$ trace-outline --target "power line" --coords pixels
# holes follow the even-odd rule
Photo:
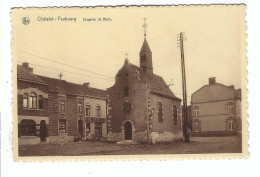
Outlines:
[[[49,69],[60,71],[69,73],[79,75],[91,77],[104,80],[113,82],[112,78],[111,80],[107,79],[94,76],[91,76],[83,74],[72,72],[64,70],[62,70],[54,68],[43,66],[35,64],[30,63],[30,65],[36,66]],[[20,60],[17,61],[22,63],[22,61],[18,61]]]
[[[56,61],[45,57],[43,57],[36,55],[26,52],[16,49],[17,51],[23,53],[37,57],[42,59],[50,61],[56,63],[69,67],[73,67],[72,68],[80,70],[94,74],[108,78],[112,78],[113,80],[113,77],[108,76],[104,75],[91,71],[90,71],[80,68],[70,65]]]

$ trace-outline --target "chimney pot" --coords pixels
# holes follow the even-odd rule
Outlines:
[[[209,77],[209,85],[217,83],[216,82],[216,78],[215,77],[211,77],[210,79]]]
[[[24,67],[28,69],[29,67],[29,63],[25,62],[21,65]]]
[[[85,82],[87,83],[83,83],[83,87],[84,86],[88,88],[90,87],[90,82]]]
[[[234,85],[230,85],[229,87],[234,89]]]

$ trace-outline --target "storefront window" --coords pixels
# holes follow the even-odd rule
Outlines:
[[[36,134],[36,124],[34,120],[27,119],[23,119],[20,124],[19,135],[22,136],[35,136]]]

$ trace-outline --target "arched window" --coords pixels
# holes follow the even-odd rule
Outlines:
[[[126,85],[124,88],[124,96],[129,96],[129,89]]]
[[[177,124],[177,106],[175,104],[173,107],[173,123],[176,124]]]
[[[158,102],[158,122],[163,122],[163,112],[162,103],[160,102]]]
[[[97,113],[97,117],[101,117],[101,106],[97,105],[99,106],[96,106]]]
[[[33,109],[36,109],[37,107],[37,96],[35,92],[33,92],[30,94],[29,103],[29,107]]]
[[[38,107],[39,109],[43,109],[43,97],[44,96],[40,95],[38,97]]]
[[[19,135],[22,136],[35,136],[36,134],[36,124],[34,120],[28,119],[23,119],[20,124]]]
[[[28,108],[28,94],[26,92],[23,96],[23,108]]]

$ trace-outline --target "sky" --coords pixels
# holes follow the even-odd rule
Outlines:
[[[186,6],[184,7],[154,7],[142,8],[138,7],[124,8],[79,8],[53,9],[47,8],[43,10],[33,9],[25,11],[21,10],[13,10],[11,15],[12,19],[12,42],[13,60],[20,64],[27,61],[34,69],[34,73],[37,74],[58,79],[58,73],[63,72],[62,79],[79,84],[86,82],[90,82],[91,87],[105,89],[113,86],[115,76],[119,69],[123,66],[126,52],[128,53],[129,62],[139,66],[139,54],[144,38],[143,19],[147,17],[147,38],[153,57],[153,63],[154,73],[163,77],[166,83],[170,83],[171,79],[174,85],[170,87],[174,94],[178,97],[182,99],[182,86],[180,48],[177,43],[177,37],[180,32],[185,32],[184,52],[185,58],[188,101],[189,103],[191,94],[208,83],[208,77],[216,77],[216,82],[228,85],[234,85],[236,89],[241,87],[241,66],[243,54],[245,50],[243,47],[245,42],[244,29],[245,22],[243,8],[236,6],[225,6],[197,7]],[[38,21],[39,17],[53,17],[57,21]],[[77,18],[76,22],[62,21],[57,20],[60,18]],[[25,26],[22,22],[22,17],[28,17],[31,22]],[[96,18],[96,21],[83,21],[83,18],[90,19]],[[99,17],[102,21],[97,21]],[[102,20],[110,18],[111,20]]]

